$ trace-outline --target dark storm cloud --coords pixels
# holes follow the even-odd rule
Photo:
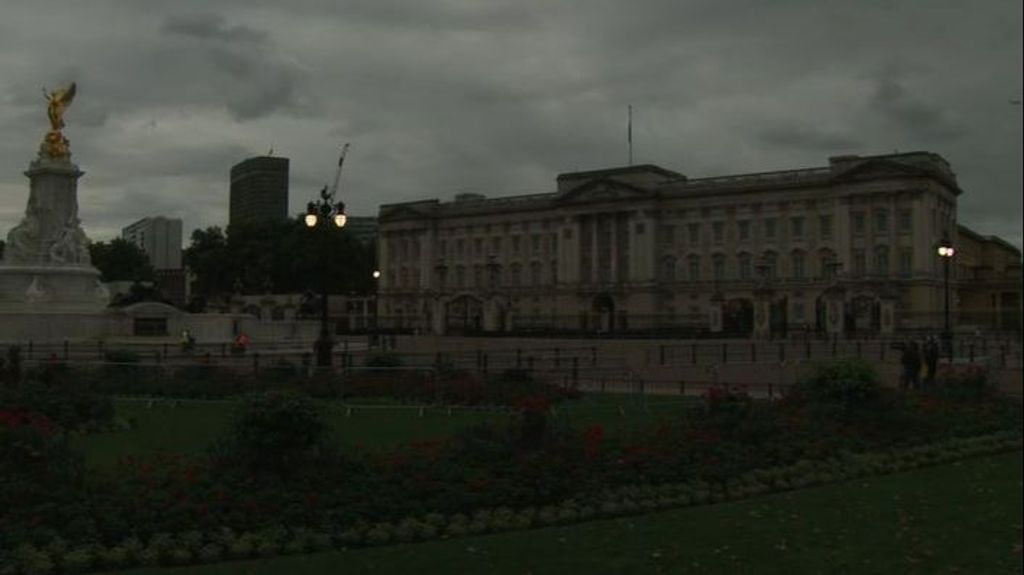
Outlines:
[[[796,126],[782,126],[764,130],[756,134],[758,140],[770,146],[779,146],[797,149],[826,152],[847,151],[861,147],[861,142],[846,135],[819,131],[811,128]]]
[[[293,212],[333,178],[340,144],[353,142],[342,179],[343,197],[354,214],[374,213],[380,203],[451,195],[462,190],[498,195],[552,191],[557,173],[626,163],[626,107],[634,105],[634,157],[697,177],[826,164],[828,155],[919,149],[935,151],[949,159],[965,190],[958,207],[962,222],[1020,243],[1020,109],[1006,103],[1021,96],[1021,3],[921,0],[862,2],[664,0],[563,2],[558,0],[401,2],[394,0],[181,0],[164,5],[114,0],[59,4],[50,0],[8,0],[0,23],[0,220],[2,235],[24,208],[26,180],[21,175],[46,126],[40,88],[78,79],[81,91],[68,116],[71,147],[88,176],[82,180],[83,211],[90,234],[120,229],[145,206],[184,215],[186,228],[225,222],[227,214],[227,171],[232,163],[272,148],[291,159]]]
[[[266,32],[239,25],[229,26],[222,15],[213,13],[198,13],[192,14],[171,16],[166,19],[162,26],[162,31],[172,35],[176,34],[194,38],[215,40],[228,43],[257,44],[265,43],[269,37]]]
[[[871,103],[873,109],[905,131],[941,140],[957,138],[966,134],[965,129],[949,120],[946,113],[937,106],[928,105],[922,100],[907,93],[905,86],[898,79],[884,78],[878,81]]]

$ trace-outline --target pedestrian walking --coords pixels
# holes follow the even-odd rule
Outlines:
[[[919,385],[919,380],[921,365],[921,356],[918,344],[914,341],[908,341],[905,345],[901,357],[901,364],[903,368],[903,376],[901,380],[901,389],[917,389]]]
[[[928,386],[934,386],[939,352],[939,348],[937,338],[933,335],[929,335],[925,343],[923,353],[926,368],[925,383]]]

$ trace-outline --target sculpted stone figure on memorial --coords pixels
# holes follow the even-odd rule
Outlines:
[[[47,92],[44,87],[43,93],[48,102],[47,113],[52,129],[47,133],[40,147],[40,157],[65,158],[70,156],[69,142],[64,136],[61,131],[65,125],[63,119],[64,114],[74,98],[76,91],[76,85],[73,81],[68,88],[55,90],[51,92]]]

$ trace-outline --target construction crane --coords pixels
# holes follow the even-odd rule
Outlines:
[[[333,202],[336,195],[345,158],[350,145],[349,143],[345,143],[342,147],[335,176],[332,187],[330,188],[329,197],[329,201]]]

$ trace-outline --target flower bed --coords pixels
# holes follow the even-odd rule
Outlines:
[[[43,545],[20,544],[8,555],[0,574],[73,573],[99,569],[118,569],[138,566],[183,565],[419,541],[537,528],[740,499],[765,494],[942,464],[961,459],[1022,449],[1022,438],[1015,432],[1003,432],[968,438],[959,438],[872,453],[845,453],[819,461],[802,460],[790,465],[756,469],[724,483],[694,482],[626,485],[580,498],[572,498],[544,506],[483,508],[471,513],[430,513],[409,516],[396,521],[355,522],[346,526],[329,526],[318,528],[276,526],[257,531],[237,532],[228,527],[154,534],[146,539],[129,536],[114,544],[90,543],[71,544],[58,537]]]
[[[231,433],[209,457],[127,458],[110,474],[83,478],[74,474],[53,476],[46,490],[24,496],[0,483],[0,549],[19,549],[8,562],[26,570],[87,568],[129,561],[133,564],[171,564],[306,551],[320,548],[418,540],[561,523],[669,507],[714,502],[936,463],[960,457],[1020,448],[1021,405],[985,395],[956,400],[945,394],[903,395],[879,389],[874,375],[858,366],[828,366],[780,402],[757,402],[734,390],[711,390],[702,408],[654,428],[610,435],[598,425],[581,430],[558,426],[549,416],[550,399],[542,394],[520,398],[507,424],[471,427],[447,440],[412,443],[386,452],[344,451],[325,440],[316,408],[302,394],[255,396],[238,415]]]

